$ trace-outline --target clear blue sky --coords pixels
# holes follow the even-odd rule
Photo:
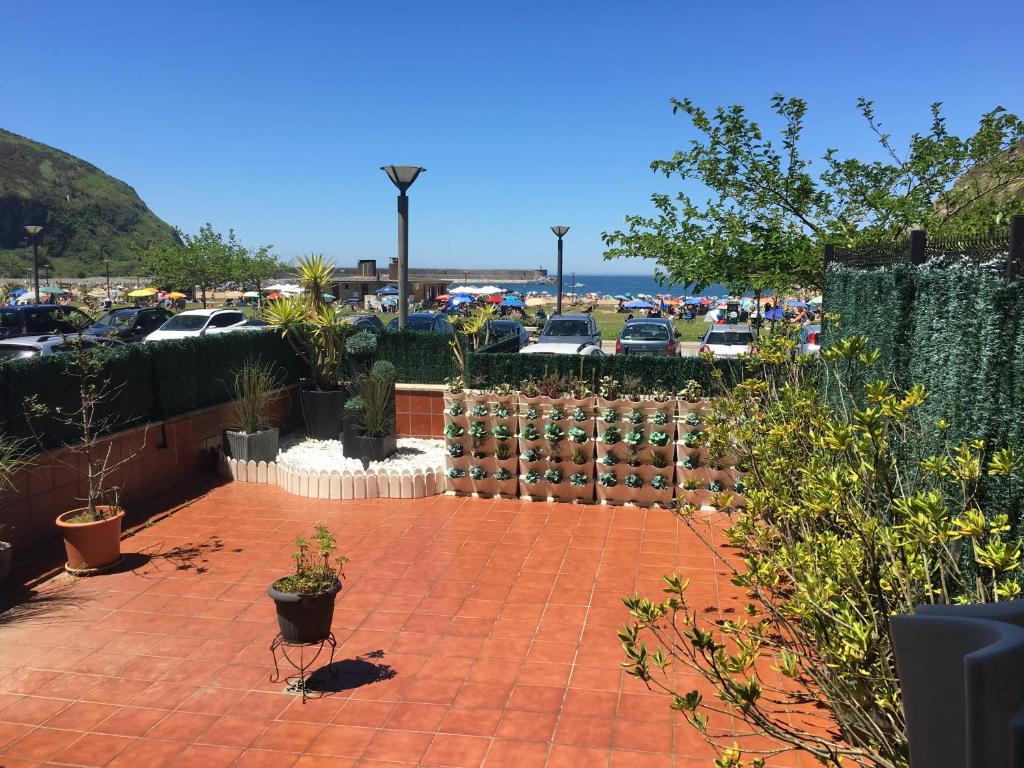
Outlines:
[[[836,3],[679,0],[536,2],[338,2],[44,0],[4,4],[0,18],[1,126],[74,153],[131,184],[159,217],[190,232],[208,220],[223,231],[233,227],[247,244],[272,243],[283,257],[323,250],[347,265],[364,256],[385,261],[395,250],[394,190],[378,166],[390,163],[424,165],[428,170],[412,188],[411,259],[415,266],[552,266],[555,243],[549,224],[572,225],[566,240],[567,268],[578,272],[649,273],[643,262],[602,262],[600,232],[618,227],[625,214],[648,211],[650,193],[667,186],[647,166],[685,144],[690,135],[684,118],[671,116],[668,98],[689,96],[706,106],[741,102],[762,116],[774,91],[810,100],[808,136],[819,151],[830,145],[861,157],[873,151],[871,137],[853,108],[860,94],[876,100],[879,115],[898,139],[928,127],[928,104],[944,100],[951,130],[969,131],[981,113],[999,104],[1024,113],[1019,44],[1024,35],[1024,4],[1018,1],[959,3],[943,0]]]

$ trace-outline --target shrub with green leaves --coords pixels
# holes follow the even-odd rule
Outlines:
[[[574,472],[569,477],[569,482],[573,487],[582,488],[587,486],[590,482],[590,477],[588,473],[580,472]]]
[[[922,417],[927,391],[918,384],[899,390],[885,373],[874,379],[879,355],[869,350],[863,337],[851,336],[824,350],[822,363],[791,359],[792,341],[762,333],[760,356],[749,361],[746,380],[715,402],[717,414],[706,427],[711,445],[730,445],[750,471],[743,480],[748,507],[734,511],[724,535],[733,552],[722,555],[720,530],[711,535],[707,520],[688,507],[676,510],[735,584],[747,592],[748,613],[720,623],[704,614],[704,598],[691,602],[684,574],[666,575],[666,596],[624,598],[632,619],[619,633],[626,653],[626,671],[667,696],[666,704],[677,710],[716,748],[721,766],[757,765],[733,745],[737,726],[764,741],[768,753],[802,750],[821,765],[907,768],[906,726],[888,625],[889,616],[912,613],[916,604],[977,603],[1015,599],[1021,592],[1021,542],[1009,529],[1008,506],[1021,473],[1021,461],[1010,449],[991,449],[981,440],[952,441],[931,453],[921,432],[934,426]],[[697,674],[713,693],[705,696],[676,685],[682,668]],[[795,711],[815,713],[813,725],[790,716]],[[982,482],[991,486],[983,507],[978,492]],[[818,388],[822,379],[829,381],[828,398]]]
[[[345,344],[346,352],[351,355],[371,355],[377,350],[378,342],[377,335],[369,330],[361,330],[353,334],[346,339]]]

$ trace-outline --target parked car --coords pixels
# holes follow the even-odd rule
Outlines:
[[[742,354],[750,354],[754,349],[754,334],[750,326],[745,324],[734,324],[732,325],[714,325],[709,328],[701,342],[700,352],[710,352],[713,356],[723,358],[735,358]]]
[[[86,328],[93,322],[91,317],[80,309],[70,306],[50,304],[34,304],[21,306],[0,306],[0,338],[10,338],[26,336],[37,336],[51,334],[72,334]]]
[[[385,327],[380,318],[372,314],[339,314],[337,319],[350,324],[360,329],[368,329],[372,331],[382,331]]]
[[[677,352],[676,340],[678,335],[670,319],[659,318],[639,318],[626,321],[615,344],[615,355],[640,355],[675,356]]]
[[[516,351],[520,350],[529,344],[529,333],[522,323],[518,321],[509,319],[495,319],[487,321],[486,329],[490,341],[510,336],[515,336],[518,340],[518,345]]]
[[[519,349],[519,354],[554,355],[576,355],[598,357],[603,357],[604,353],[599,346],[587,342],[581,343],[571,342],[567,343],[549,342],[538,342]]]
[[[819,339],[821,332],[821,328],[820,324],[808,324],[803,327],[799,333],[797,341],[796,354],[816,356],[820,355],[820,350]]]
[[[144,341],[149,342],[239,331],[257,330],[269,327],[266,321],[249,319],[242,311],[231,309],[198,309],[185,311],[173,316],[156,330],[145,337]]]
[[[438,312],[419,312],[408,314],[407,318],[406,329],[416,331],[432,331],[450,334],[454,334],[454,330],[450,321],[444,313]],[[388,325],[388,330],[398,330],[399,319],[396,315]]]
[[[35,336],[16,337],[0,340],[0,361],[7,360],[46,357],[63,352],[69,351],[73,345],[80,344],[85,348],[109,347],[122,345],[122,342],[114,338],[96,337],[85,335],[80,336],[76,333],[65,335],[58,334]]]
[[[600,347],[601,341],[601,333],[593,316],[589,314],[561,314],[551,316],[545,324],[539,336],[538,343],[571,344],[589,344]]]
[[[85,332],[91,336],[105,336],[114,337],[126,342],[133,341],[140,341],[159,328],[172,316],[171,312],[162,307],[148,307],[146,308],[128,308],[112,310],[99,317]]]

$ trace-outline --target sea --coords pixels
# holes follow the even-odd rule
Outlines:
[[[574,287],[572,275],[566,274],[563,277],[563,288],[566,293],[586,294],[593,292],[601,296],[628,295],[669,295],[677,297],[698,296],[725,296],[730,293],[725,287],[719,284],[712,285],[700,292],[695,291],[695,285],[686,286],[678,285],[661,285],[650,275],[614,275],[604,274],[598,275],[576,274]],[[555,294],[557,286],[553,283],[493,283],[500,287],[522,294],[533,292]]]

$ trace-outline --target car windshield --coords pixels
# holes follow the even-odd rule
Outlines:
[[[20,316],[18,312],[10,311],[6,311],[1,313],[0,314],[0,326],[8,328],[20,328]]]
[[[95,322],[95,326],[114,329],[132,327],[136,313],[128,311],[114,311],[106,314],[101,317]]]
[[[621,340],[654,341],[667,341],[670,337],[669,329],[664,324],[648,323],[630,323],[623,328],[621,335]]]
[[[542,335],[552,337],[569,337],[590,336],[588,324],[585,320],[565,319],[557,319],[548,322],[544,329]]]
[[[407,317],[406,330],[427,331],[432,330],[433,323],[434,319],[433,316],[422,316],[418,317],[412,316]]]
[[[38,348],[26,346],[9,345],[0,345],[0,359],[8,360],[12,359],[27,358],[35,356],[39,354]]]
[[[704,343],[711,345],[746,345],[753,342],[753,335],[749,332],[711,332]]]
[[[167,321],[160,329],[167,331],[188,331],[199,330],[203,328],[209,318],[205,315],[193,315],[179,314]]]

